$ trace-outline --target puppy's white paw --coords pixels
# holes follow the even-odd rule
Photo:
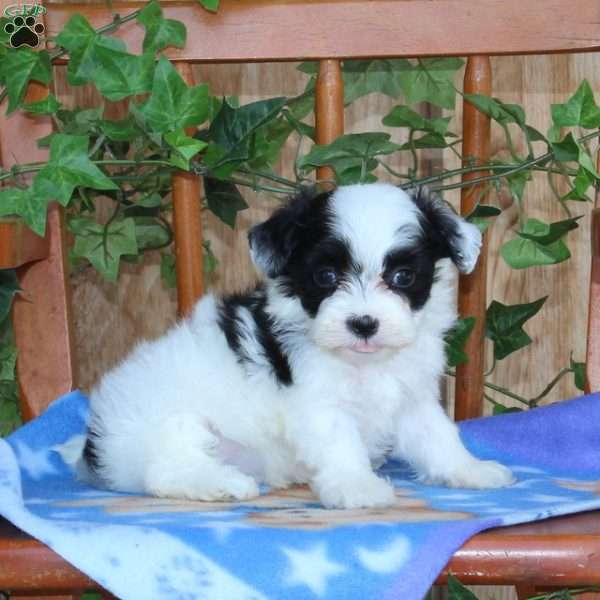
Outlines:
[[[258,485],[253,478],[238,471],[232,469],[226,479],[222,481],[214,500],[244,500],[256,497],[260,494]]]
[[[515,480],[510,469],[495,461],[487,461],[475,460],[468,463],[462,468],[452,473],[448,478],[446,484],[451,487],[477,489],[498,488],[507,486],[512,484]]]
[[[146,480],[146,492],[159,497],[167,497],[201,501],[245,500],[259,495],[259,486],[253,478],[233,468],[220,467],[215,470],[207,469],[196,471],[192,474],[188,472],[179,477],[177,473],[160,470],[150,473]]]
[[[395,492],[393,486],[385,480],[373,474],[363,477],[334,482],[328,482],[318,487],[317,493],[322,504],[327,508],[341,508],[348,509],[392,506],[395,500]]]

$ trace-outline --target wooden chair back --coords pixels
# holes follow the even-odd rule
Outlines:
[[[349,0],[222,0],[219,12],[213,15],[194,4],[163,3],[165,16],[183,21],[189,31],[186,49],[167,52],[186,81],[192,83],[192,63],[320,60],[316,89],[316,119],[317,143],[329,143],[344,132],[343,86],[340,60],[351,58],[377,58],[456,55],[468,57],[463,88],[469,93],[492,94],[490,55],[588,51],[600,49],[600,4],[595,0],[577,0],[577,10],[566,0],[378,0],[372,3]],[[65,256],[64,220],[60,207],[50,208],[46,240],[39,240],[14,219],[0,222],[0,268],[17,268],[23,292],[14,305],[15,334],[20,352],[17,364],[24,418],[36,417],[54,398],[74,387],[74,352]],[[173,174],[173,202],[179,315],[186,316],[202,293],[202,233],[200,219],[201,180],[188,172]],[[37,148],[35,140],[51,131],[50,120],[41,116],[33,121],[18,112],[0,118],[0,148],[3,152],[3,166],[45,158],[45,150]],[[480,415],[483,394],[484,348],[483,318],[479,321],[465,348],[471,360],[457,368],[455,417],[459,420]],[[594,235],[587,358],[587,389],[600,390],[600,217],[594,213]],[[463,153],[484,164],[490,152],[490,119],[466,101],[463,112]],[[486,308],[486,247],[474,273],[460,278],[458,307],[462,316],[483,316]],[[46,16],[46,30],[58,32],[74,12],[82,13],[97,28],[111,21],[113,15],[104,4],[85,5],[52,3]],[[142,29],[128,22],[117,33],[131,49],[141,48]],[[466,215],[482,192],[473,187],[462,189],[461,209]],[[141,4],[133,2],[114,2],[112,10],[124,15]],[[333,177],[330,167],[321,167],[316,175],[324,180]],[[28,93],[37,99],[48,91],[35,84]],[[465,179],[481,176],[481,172],[464,175]],[[9,0],[0,0],[0,7],[10,4]]]

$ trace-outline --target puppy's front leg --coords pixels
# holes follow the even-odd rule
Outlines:
[[[510,470],[496,461],[482,461],[473,456],[463,445],[456,426],[444,412],[437,399],[433,396],[417,398],[401,415],[397,431],[397,441],[394,453],[397,457],[408,461],[422,479],[430,483],[446,485],[453,487],[481,489],[503,487],[511,484],[514,480]]]
[[[308,467],[311,473],[310,486],[318,496],[323,505],[329,508],[352,508],[388,506],[394,503],[395,496],[393,486],[385,480],[375,475],[371,467],[367,450],[353,421],[345,415],[334,410],[321,410],[317,413],[297,412],[288,422],[287,427],[288,435],[298,454],[298,459]]]

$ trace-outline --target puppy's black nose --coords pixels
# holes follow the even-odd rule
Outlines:
[[[373,336],[377,332],[380,322],[369,315],[364,315],[359,317],[351,317],[345,322],[350,331],[358,336],[365,338],[365,339]]]

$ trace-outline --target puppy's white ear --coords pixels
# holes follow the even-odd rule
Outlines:
[[[319,192],[311,187],[301,191],[297,196],[290,198],[286,204],[274,212],[268,220],[251,228],[248,235],[251,257],[256,267],[269,278],[275,278],[285,274],[289,262],[298,246],[306,242],[306,237],[311,229],[310,225],[318,216],[319,212],[315,210],[318,204],[326,202],[332,192]]]
[[[413,200],[427,220],[441,238],[446,251],[445,255],[451,258],[461,273],[471,273],[476,265],[479,256],[482,243],[482,236],[478,227],[468,222],[454,211],[452,207],[438,196],[425,188],[420,188],[415,192],[410,192]]]

